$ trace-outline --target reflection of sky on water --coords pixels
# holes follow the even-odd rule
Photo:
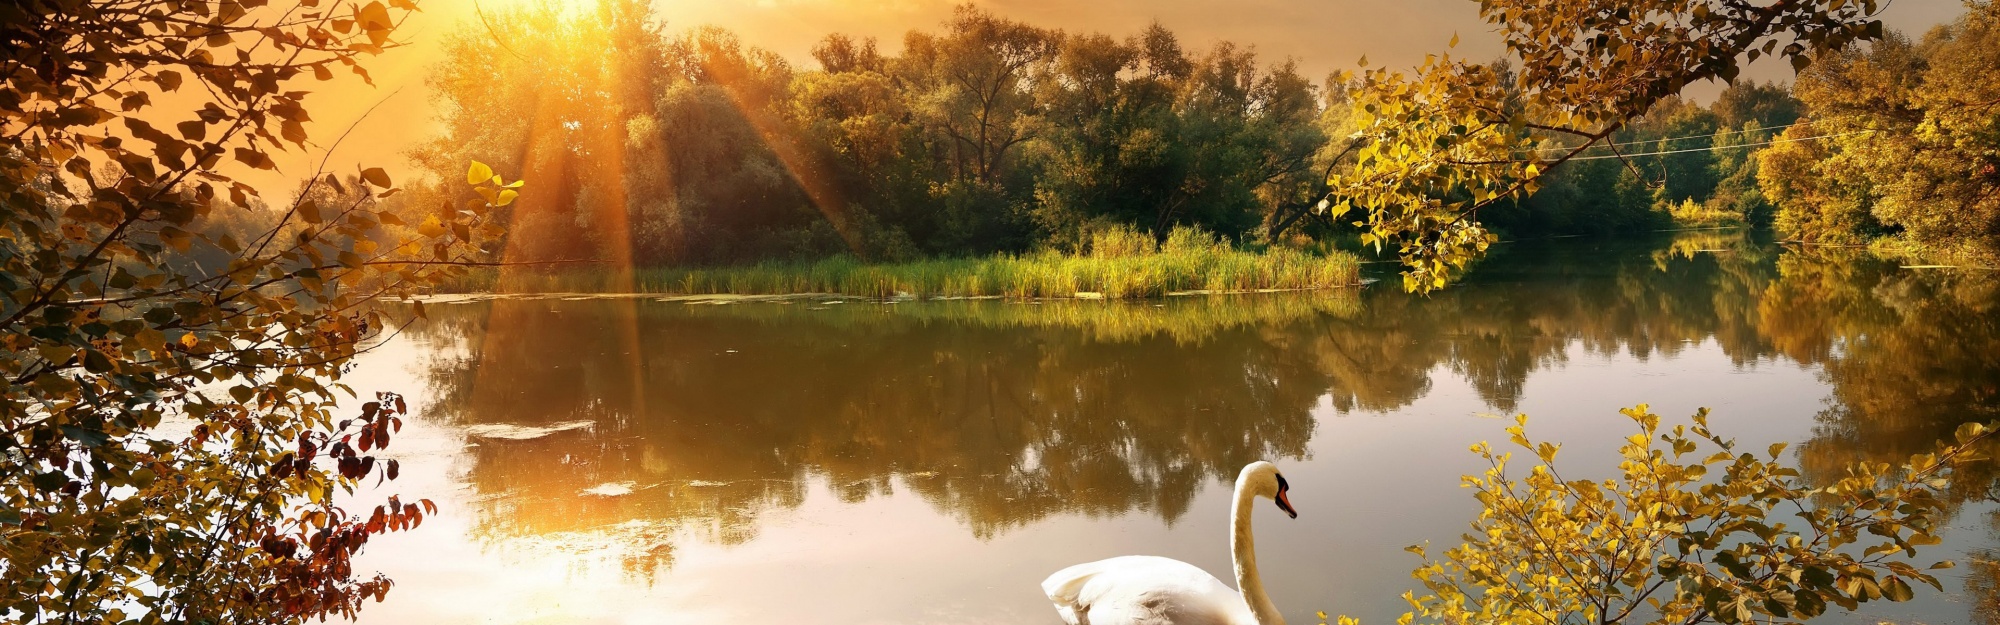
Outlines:
[[[1140,305],[977,302],[819,307],[773,304],[698,307],[645,301],[499,302],[432,307],[433,329],[369,357],[356,389],[406,389],[425,406],[395,447],[407,467],[398,491],[432,496],[448,509],[419,532],[373,544],[368,562],[399,579],[397,591],[364,622],[776,622],[853,623],[1053,622],[1036,582],[1061,565],[1141,552],[1180,558],[1227,576],[1226,477],[1249,458],[1277,459],[1293,484],[1298,521],[1259,509],[1260,560],[1275,600],[1297,622],[1322,609],[1393,623],[1415,562],[1403,546],[1454,541],[1474,510],[1457,477],[1481,468],[1465,446],[1503,438],[1508,415],[1527,412],[1536,438],[1565,442],[1565,473],[1610,470],[1616,443],[1632,430],[1617,409],[1645,400],[1671,421],[1708,405],[1719,429],[1757,450],[1774,441],[1806,442],[1807,465],[1904,454],[1968,417],[1994,411],[1993,363],[1973,359],[1996,342],[1992,289],[1853,261],[1778,260],[1774,250],[1722,236],[1647,250],[1585,245],[1501,254],[1471,283],[1425,300],[1381,289],[1350,295],[1183,301]],[[466,439],[467,424],[545,425],[589,418],[598,426],[525,443]],[[1833,622],[1906,617],[1964,621],[1967,606],[1921,591],[1920,601]],[[1982,505],[1962,515],[1937,558],[1991,545]],[[1901,370],[1946,371],[1935,386],[1869,384]],[[583,494],[611,483],[633,491],[613,498]]]

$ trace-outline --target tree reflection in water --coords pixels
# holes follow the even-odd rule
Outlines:
[[[1258,458],[1300,458],[1312,436],[1312,409],[1327,384],[1306,361],[1257,339],[1262,324],[1353,315],[1352,292],[1300,298],[1184,299],[1154,304],[955,302],[898,305],[812,302],[723,306],[624,300],[512,301],[433,307],[425,335],[442,346],[432,364],[430,417],[460,423],[548,424],[586,418],[599,427],[528,441],[478,441],[468,480],[487,500],[480,527],[493,537],[531,536],[606,527],[633,520],[685,530],[707,540],[733,544],[752,537],[759,513],[799,505],[812,479],[822,479],[850,502],[904,487],[986,536],[1057,513],[1118,514],[1140,509],[1171,521],[1183,515],[1197,487]],[[596,485],[629,482],[636,492],[618,499],[578,496]]]
[[[1320,405],[1339,414],[1398,410],[1430,392],[1433,374],[1461,377],[1496,412],[1514,411],[1533,372],[1563,365],[1573,353],[1668,358],[1709,340],[1743,368],[1779,359],[1817,367],[1834,392],[1813,438],[1798,453],[1808,471],[1826,472],[1853,460],[1895,460],[1925,448],[1964,421],[1999,419],[2000,324],[1994,280],[1974,273],[1907,270],[1860,256],[1782,250],[1737,232],[1701,231],[1646,245],[1520,243],[1502,247],[1465,284],[1423,298],[1380,287],[1351,292],[1184,298],[1147,302],[827,302],[713,304],[632,299],[533,299],[432,306],[422,337],[434,345],[428,418],[459,424],[546,424],[587,418],[598,427],[530,441],[481,441],[470,453],[469,483],[484,499],[479,529],[494,541],[575,533],[636,542],[635,570],[667,563],[675,536],[732,544],[753,538],[760,515],[797,506],[816,482],[852,502],[904,488],[985,538],[1057,514],[1119,515],[1141,510],[1170,523],[1182,517],[1200,486],[1226,480],[1248,460],[1304,456]],[[594,486],[625,483],[635,490],[622,498],[579,495]],[[1988,481],[1960,486],[1965,500],[1990,498]]]

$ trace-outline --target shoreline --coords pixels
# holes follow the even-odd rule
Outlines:
[[[938,258],[895,263],[868,263],[844,255],[818,260],[700,268],[641,268],[629,270],[551,271],[476,269],[431,295],[568,295],[626,294],[636,297],[696,297],[722,295],[757,297],[820,295],[888,300],[925,300],[955,298],[1040,299],[1137,299],[1208,294],[1320,290],[1364,286],[1358,256],[1345,252],[1319,254],[1288,248],[1242,251],[1217,241],[1114,254],[1068,254],[1052,252],[967,258]]]
[[[471,303],[500,300],[522,301],[543,300],[565,301],[643,299],[661,302],[703,305],[722,305],[744,303],[838,302],[853,301],[871,303],[974,301],[1033,302],[1046,301],[1063,301],[1142,302],[1162,299],[1346,291],[1363,288],[1378,280],[1362,279],[1354,284],[1320,287],[1174,291],[1151,296],[1110,298],[1096,292],[1082,292],[1067,296],[1014,297],[1005,295],[934,296],[901,295],[888,297],[863,296],[833,292],[809,292],[774,294],[734,293],[709,293],[697,294],[633,291],[625,292],[492,292],[436,293],[417,296],[404,301],[419,302],[428,305]]]

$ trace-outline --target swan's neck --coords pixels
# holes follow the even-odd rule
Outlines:
[[[1231,527],[1232,533],[1231,543],[1236,579],[1240,593],[1255,619],[1257,625],[1284,625],[1284,620],[1268,597],[1257,568],[1251,519],[1251,512],[1257,496],[1240,481],[1236,486]]]

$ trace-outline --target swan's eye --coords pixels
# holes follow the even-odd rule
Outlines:
[[[1278,485],[1278,489],[1280,493],[1287,491],[1289,487],[1285,478],[1279,473],[1276,477]]]

